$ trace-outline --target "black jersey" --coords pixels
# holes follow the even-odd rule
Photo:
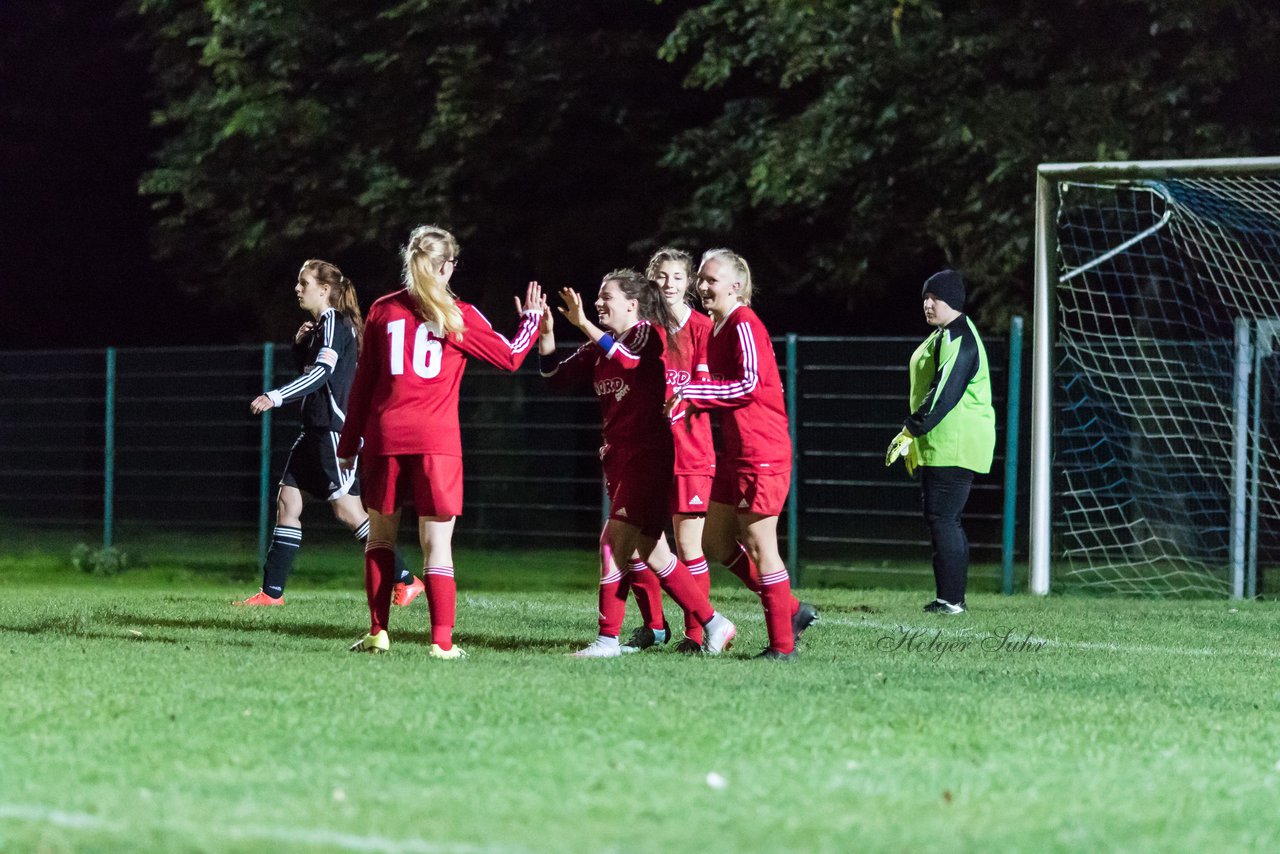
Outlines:
[[[310,332],[293,346],[293,353],[300,376],[277,389],[266,392],[276,406],[301,398],[302,425],[304,430],[322,430],[341,432],[346,416],[347,402],[354,377],[358,348],[355,328],[347,317],[330,308],[321,317]]]

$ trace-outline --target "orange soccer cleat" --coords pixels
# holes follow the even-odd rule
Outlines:
[[[394,584],[393,595],[393,603],[398,606],[402,607],[407,606],[416,598],[425,591],[425,586],[422,580],[418,577],[414,576],[411,583],[407,584],[401,583]]]
[[[256,594],[244,600],[232,602],[236,606],[280,606],[284,604],[283,597],[276,598],[270,596],[260,589]]]

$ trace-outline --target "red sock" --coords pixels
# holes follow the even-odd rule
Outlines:
[[[710,585],[710,577],[709,568],[705,557],[701,556],[691,561],[684,561],[696,585],[703,596],[709,599]],[[696,642],[701,643],[703,639],[703,627],[689,610],[684,610],[685,635]]]
[[[627,600],[629,599],[633,583],[632,572],[622,572],[618,586],[617,595],[623,602],[623,606],[622,622],[625,623]],[[640,597],[638,594],[636,598],[641,615],[642,620],[647,624],[647,617]]]
[[[703,594],[689,572],[688,568],[673,555],[666,566],[661,569],[654,568],[662,587],[681,608],[691,612],[699,622],[705,624],[715,615],[707,597]]]
[[[612,570],[608,575],[601,579],[599,593],[599,635],[611,637],[616,637],[620,634],[625,614],[626,601],[619,593],[620,583],[622,579],[622,574],[616,570]]]
[[[432,643],[436,644],[446,651],[452,649],[452,633],[456,617],[456,586],[453,566],[429,566],[424,568],[423,573],[431,624],[431,635]]]
[[[654,631],[663,629],[666,623],[662,602],[662,586],[658,578],[641,559],[633,559],[628,564],[628,572],[623,584],[629,586],[634,593],[638,607],[645,625]],[[620,594],[625,601],[626,595],[625,590]]]
[[[394,546],[392,542],[368,540],[365,549],[365,585],[371,621],[370,634],[375,634],[387,628],[394,584],[396,579]]]
[[[727,560],[723,561],[723,565],[744,583],[747,588],[758,595],[760,591],[757,570],[743,546],[739,543],[735,554]]]
[[[785,569],[761,576],[760,581],[761,589],[760,596],[764,610],[767,631],[771,648],[780,653],[791,653],[795,648],[791,618],[792,612],[791,604],[793,597],[790,590],[789,577]]]
[[[758,595],[764,595],[761,587],[759,570],[740,542],[737,546],[738,552],[734,558],[724,563],[725,567],[742,580],[747,587]],[[788,581],[787,592],[789,599],[789,613],[793,614],[799,609],[800,601],[790,593],[790,586]]]

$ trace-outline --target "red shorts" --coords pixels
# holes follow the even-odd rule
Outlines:
[[[704,474],[678,474],[674,476],[669,502],[669,514],[701,515],[706,513],[711,496],[714,468]]]
[[[712,487],[711,497],[713,501],[731,506],[739,513],[754,513],[766,516],[778,516],[785,505],[789,490],[791,473],[789,469],[774,470],[766,473],[753,469],[735,469],[727,466],[718,469]]]
[[[659,452],[655,454],[643,453],[623,454],[615,449],[604,457],[604,471],[610,504],[610,518],[628,523],[638,528],[646,536],[656,539],[662,536],[668,519],[668,501],[671,488],[672,468],[671,458]]]
[[[367,508],[386,515],[392,513],[404,504],[413,503],[417,516],[456,516],[461,513],[463,493],[463,470],[461,457],[430,454],[412,454],[408,455],[362,455],[360,463],[363,502]]]

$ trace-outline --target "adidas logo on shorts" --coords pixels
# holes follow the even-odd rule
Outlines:
[[[750,507],[749,503],[744,497],[740,502],[738,506],[739,509],[745,509]]]
[[[625,508],[620,508],[616,511],[616,515],[622,517],[627,517],[627,512]]]
[[[691,505],[702,505],[703,503],[699,496],[695,495],[687,502]]]

